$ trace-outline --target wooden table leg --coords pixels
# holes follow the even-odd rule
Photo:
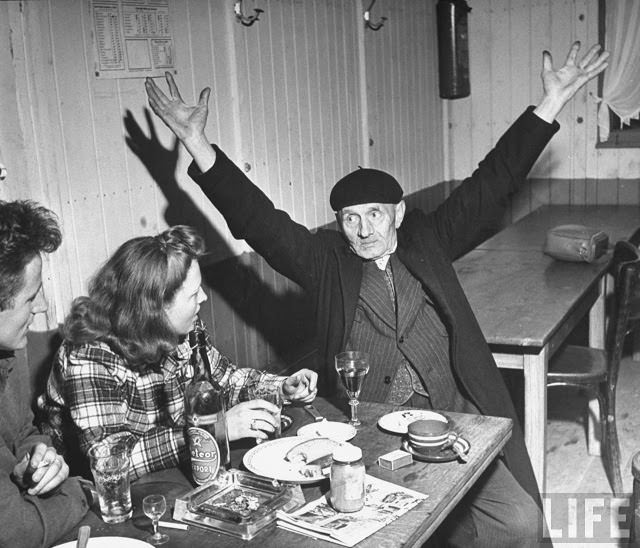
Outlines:
[[[604,349],[606,333],[605,325],[606,321],[606,310],[605,306],[607,291],[607,286],[611,287],[611,284],[607,284],[608,276],[603,276],[600,283],[600,293],[598,298],[592,307],[589,313],[589,347]],[[589,400],[587,436],[588,453],[593,456],[600,456],[601,452],[600,444],[601,440],[600,410],[598,400],[595,398]]]
[[[632,546],[637,546],[640,542],[640,451],[633,456],[632,463],[633,489],[631,502],[632,506],[631,522],[630,527],[630,538]]]
[[[524,431],[525,441],[539,488],[541,492],[545,493],[546,457],[546,434],[547,412],[547,386],[548,350],[545,346],[538,355],[524,355],[524,376],[525,420]]]

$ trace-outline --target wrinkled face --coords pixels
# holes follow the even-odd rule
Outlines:
[[[170,324],[178,335],[185,335],[190,332],[200,308],[200,304],[208,299],[201,286],[202,279],[198,262],[194,260],[183,283],[176,293],[171,303],[165,306],[165,312]]]
[[[22,289],[14,296],[12,308],[0,312],[0,349],[7,350],[17,350],[25,347],[27,343],[27,333],[35,314],[46,311],[47,307],[42,290],[42,258],[37,254],[26,266],[23,274],[24,278]]]
[[[336,215],[339,224],[354,253],[363,259],[370,260],[376,259],[392,251],[396,245],[397,237],[397,231],[403,220],[406,204],[402,201],[397,204],[386,204],[376,203],[360,204],[346,207],[339,211]]]

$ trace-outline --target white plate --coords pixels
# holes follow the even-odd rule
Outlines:
[[[378,424],[382,429],[399,434],[407,434],[409,424],[417,420],[437,420],[443,422],[448,422],[448,420],[443,414],[428,410],[404,410],[390,413],[383,416],[378,420]]]
[[[110,536],[106,537],[91,537],[87,545],[88,548],[153,548],[152,545],[144,541],[131,538]],[[53,547],[56,548],[75,548],[77,545],[76,541],[72,541]]]
[[[250,449],[243,457],[243,463],[249,471],[257,475],[282,481],[305,484],[318,482],[326,477],[322,476],[309,478],[304,476],[298,467],[285,460],[285,456],[290,449],[296,445],[302,443],[305,439],[295,436],[272,440],[268,442],[264,442]]]
[[[310,437],[325,437],[340,442],[344,442],[350,440],[356,435],[357,431],[351,424],[334,421],[328,421],[324,420],[302,426],[297,432],[297,436]]]

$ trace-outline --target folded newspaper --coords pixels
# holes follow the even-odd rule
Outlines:
[[[309,503],[292,513],[277,512],[277,525],[281,528],[315,538],[333,542],[350,548],[405,513],[427,498],[425,494],[367,475],[365,481],[365,505],[362,510],[352,513],[342,513],[334,510],[328,499],[329,494]]]

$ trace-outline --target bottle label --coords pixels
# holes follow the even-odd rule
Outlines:
[[[193,479],[197,484],[201,485],[214,480],[218,473],[220,466],[220,452],[219,447],[213,435],[209,431],[193,426],[187,429]]]

